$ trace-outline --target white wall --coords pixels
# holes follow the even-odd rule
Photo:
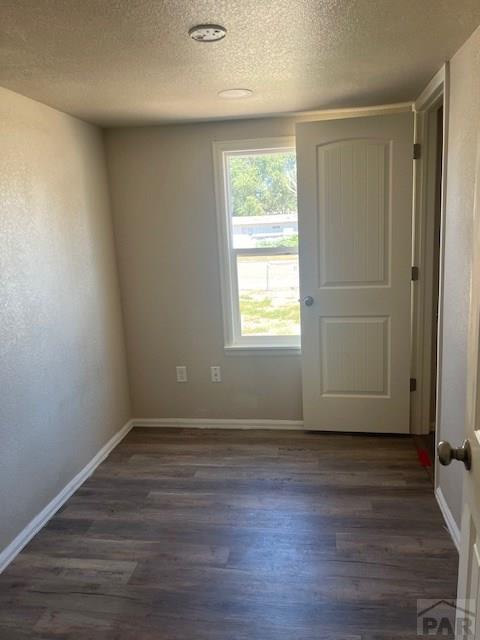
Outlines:
[[[10,91],[0,89],[0,387],[0,552],[80,470],[130,417],[122,328],[102,134],[98,129]]]
[[[453,57],[450,63],[450,106],[448,128],[448,152],[446,184],[445,241],[442,355],[443,370],[440,380],[441,394],[439,437],[458,447],[464,438],[465,428],[466,381],[467,365],[467,342],[472,246],[471,240],[477,142],[480,128],[480,27]],[[458,525],[461,520],[463,465],[453,464],[446,468],[439,467],[438,482],[447,503]]]
[[[224,354],[212,152],[212,141],[292,135],[294,127],[291,119],[262,119],[258,120],[119,129],[108,130],[106,138],[123,303],[125,315],[128,356],[134,415],[141,418],[174,417],[302,419],[300,355]],[[179,364],[188,366],[189,383],[176,384],[174,367]],[[210,365],[222,365],[223,383],[210,383],[209,369]]]

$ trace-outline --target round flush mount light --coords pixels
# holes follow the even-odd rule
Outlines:
[[[239,99],[246,98],[252,95],[253,91],[249,89],[243,88],[234,88],[232,89],[223,90],[218,93],[218,97],[225,99]]]
[[[221,40],[226,36],[226,30],[223,26],[214,24],[201,24],[195,26],[190,29],[188,33],[193,40],[200,42],[213,42]]]

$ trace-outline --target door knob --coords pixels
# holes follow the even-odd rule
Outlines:
[[[467,470],[470,470],[471,466],[471,447],[469,441],[465,440],[460,448],[452,448],[449,442],[441,441],[438,445],[437,450],[439,462],[446,466],[450,464],[452,460],[458,460],[463,462]]]
[[[308,295],[303,298],[303,303],[307,306],[309,307],[313,305],[314,301],[314,299],[312,296]]]

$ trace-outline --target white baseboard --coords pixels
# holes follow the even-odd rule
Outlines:
[[[102,448],[90,461],[60,492],[41,512],[36,515],[33,519],[0,554],[0,574],[7,567],[28,543],[58,510],[85,481],[125,436],[126,436],[133,426],[133,422],[129,420]]]
[[[446,501],[442,491],[438,486],[435,490],[435,495],[440,509],[444,518],[447,528],[456,547],[459,552],[460,549],[460,530],[456,522]]]
[[[142,419],[139,418],[131,420],[134,427],[177,427],[200,428],[225,429],[260,429],[283,430],[304,430],[304,425],[303,421],[289,420],[273,420],[251,419],[216,419],[194,418],[172,418]]]

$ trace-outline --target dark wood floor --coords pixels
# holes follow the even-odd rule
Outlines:
[[[134,429],[119,446],[0,577],[0,639],[123,640],[405,640],[416,638],[416,598],[451,598],[455,596],[457,557],[435,502],[427,474],[420,464],[411,438],[275,432]]]

